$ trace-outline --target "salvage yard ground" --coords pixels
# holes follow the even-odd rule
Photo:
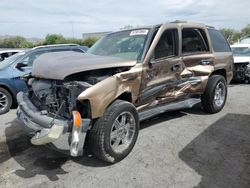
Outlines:
[[[74,187],[170,187],[179,188],[192,187],[233,188],[250,187],[250,85],[231,85],[229,88],[229,94],[226,106],[219,114],[209,115],[200,111],[199,106],[192,109],[168,113],[163,114],[153,119],[141,123],[141,128],[137,142],[135,147],[130,155],[122,161],[114,165],[109,165],[87,154],[83,157],[75,158],[66,156],[42,146],[32,146],[28,139],[19,127],[15,114],[15,109],[4,115],[0,115],[0,187]]]

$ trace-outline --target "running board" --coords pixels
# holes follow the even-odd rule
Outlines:
[[[140,121],[144,121],[145,120],[153,117],[166,112],[171,111],[184,109],[191,108],[195,105],[201,102],[201,100],[197,98],[190,98],[185,100],[171,103],[165,104],[167,105],[162,105],[158,107],[153,108],[145,110],[146,111],[139,112],[139,119]]]

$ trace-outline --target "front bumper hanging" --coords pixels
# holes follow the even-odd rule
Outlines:
[[[78,156],[82,155],[83,151],[83,147],[85,142],[86,134],[90,127],[90,119],[81,119],[80,117],[80,122],[78,126],[74,126],[74,121],[72,124],[72,120],[68,120],[60,118],[51,117],[40,111],[36,108],[28,98],[25,93],[21,92],[17,94],[17,100],[19,106],[17,110],[17,116],[20,121],[22,126],[30,136],[32,134],[31,143],[35,145],[43,145],[47,144],[52,147],[64,153],[70,154],[72,156]]]

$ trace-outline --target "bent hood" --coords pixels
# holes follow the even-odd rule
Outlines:
[[[131,67],[135,65],[137,61],[132,61],[124,60],[119,58],[104,56],[99,56],[86,53],[73,52],[69,51],[70,52],[57,52],[47,53],[40,56],[35,60],[33,66],[32,71],[32,75],[35,77],[49,79],[62,80],[66,77],[72,74],[85,71],[100,69],[120,67]]]
[[[247,57],[248,56],[244,57],[235,56],[234,59],[234,63],[249,63],[250,61],[250,57],[249,56]]]

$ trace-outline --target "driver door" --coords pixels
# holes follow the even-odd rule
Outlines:
[[[143,70],[142,86],[141,91],[139,98],[140,105],[146,104],[149,106],[153,106],[161,104],[175,100],[175,94],[174,92],[176,87],[180,82],[180,73],[184,70],[184,65],[180,56],[179,49],[179,33],[177,28],[169,28],[163,29],[161,27],[154,38],[148,53],[153,50],[151,53],[149,62],[143,62],[146,64]]]

